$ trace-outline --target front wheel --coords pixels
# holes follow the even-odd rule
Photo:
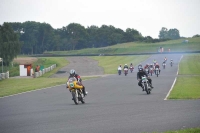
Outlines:
[[[150,94],[150,92],[147,84],[145,83],[144,85],[146,93],[149,94]]]
[[[78,103],[78,96],[76,92],[77,91],[72,91],[72,95],[74,103],[77,105]]]
[[[80,100],[82,103],[83,105],[85,102],[85,100],[82,92],[79,94]]]
[[[156,70],[156,74],[158,78],[158,70]]]

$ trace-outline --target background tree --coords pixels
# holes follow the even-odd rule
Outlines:
[[[168,38],[171,39],[179,39],[180,38],[179,31],[179,29],[178,31],[175,27],[174,29],[170,29],[168,32]]]
[[[17,33],[15,33],[11,26],[7,23],[5,23],[1,26],[0,24],[0,57],[3,58],[4,65],[8,66],[11,61],[20,53],[20,49],[22,44],[22,42],[19,42],[19,37]]]
[[[168,30],[167,28],[163,27],[162,28],[159,33],[159,39],[163,40],[166,39],[179,39],[180,37],[179,30],[175,28],[174,29],[170,29]]]
[[[158,35],[159,39],[167,39],[168,37],[168,29],[164,27],[163,26],[159,33],[159,37]]]
[[[88,35],[84,26],[79,25],[81,24],[74,23],[69,24],[66,28],[67,30],[67,34],[68,40],[71,46],[71,50],[79,49],[84,48],[88,47],[87,46]]]

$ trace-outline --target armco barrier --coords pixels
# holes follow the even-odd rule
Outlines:
[[[7,79],[9,78],[9,71],[5,72],[7,73],[0,73],[0,80]]]
[[[54,69],[55,67],[56,69],[56,64],[55,64],[47,68],[45,68],[43,69],[38,72],[35,72],[34,74],[34,78],[36,78],[41,76],[47,72],[48,72]]]

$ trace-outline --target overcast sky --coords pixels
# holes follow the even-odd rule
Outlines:
[[[76,23],[80,24],[86,28],[89,26],[94,25],[99,27],[103,25],[111,25],[115,27],[124,30],[128,28],[132,28],[137,30],[144,36],[150,36],[154,38],[158,38],[159,32],[163,26],[169,29],[175,28],[179,30],[181,36],[188,37],[192,37],[193,35],[200,34],[200,0],[0,0],[0,26],[5,22],[19,22],[32,21],[49,23],[53,28],[61,28],[71,23]]]

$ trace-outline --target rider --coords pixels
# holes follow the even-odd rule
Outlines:
[[[138,85],[142,87],[142,88],[144,92],[144,86],[142,84],[142,79],[141,81],[142,77],[143,76],[145,75],[147,78],[149,82],[150,87],[153,88],[152,84],[152,80],[150,78],[146,73],[146,72],[143,71],[143,68],[140,68],[138,73],[137,74],[137,80],[139,81],[138,84]]]
[[[124,66],[124,70],[126,67],[128,70],[128,65],[126,63]]]
[[[159,74],[160,72],[160,67],[158,63],[156,63],[155,68],[155,69],[158,68],[159,70]]]
[[[167,62],[167,58],[165,56],[164,61],[165,64]]]
[[[121,70],[122,70],[121,63],[118,67],[118,71]]]
[[[153,62],[155,66],[157,61],[155,59],[154,58]]]
[[[85,87],[82,83],[82,80],[80,76],[76,73],[74,69],[71,69],[70,71],[70,75],[68,79],[72,77],[75,77],[77,80],[79,84],[83,86],[83,93],[85,97],[87,94],[86,89],[85,91]]]
[[[132,68],[133,71],[134,67],[132,63],[130,65],[130,70]]]
[[[133,64],[131,62],[130,67],[133,67]]]
[[[149,68],[149,64],[147,63],[144,67],[144,69]]]
[[[154,70],[154,67],[152,63],[151,65],[150,63],[149,68],[153,68]]]
[[[149,64],[148,63],[144,66],[144,70],[148,69],[148,73],[146,74],[149,74]]]

